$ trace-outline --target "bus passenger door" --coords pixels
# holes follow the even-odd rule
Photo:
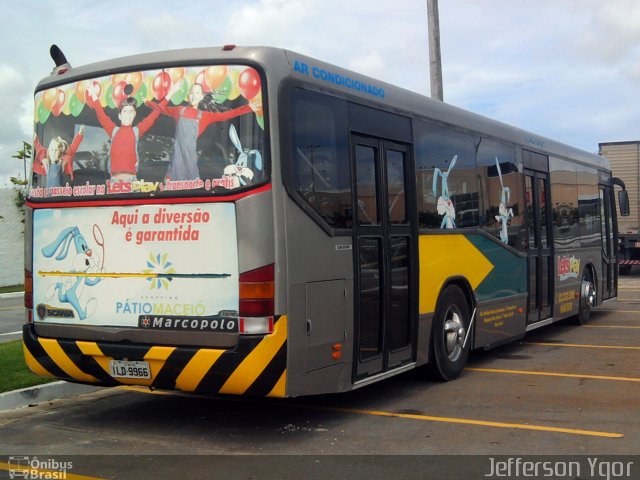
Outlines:
[[[616,290],[618,270],[615,245],[617,239],[617,235],[614,228],[614,196],[611,187],[600,185],[600,211],[601,231],[602,253],[602,299],[605,300],[613,297],[617,295],[617,288]]]
[[[549,184],[548,173],[525,170],[525,193],[528,239],[528,247],[529,297],[527,323],[530,324],[551,317],[552,313],[554,285],[554,270],[551,234]]]
[[[355,303],[355,379],[358,380],[393,369],[414,360],[414,319],[416,310],[415,277],[415,263],[416,235],[410,212],[412,188],[407,188],[411,177],[408,146],[375,138],[353,135],[352,140],[352,151],[354,170],[354,209],[355,214],[354,243],[354,255],[357,299]]]

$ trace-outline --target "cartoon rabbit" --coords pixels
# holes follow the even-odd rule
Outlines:
[[[256,170],[262,171],[262,160],[261,153],[257,150],[253,150],[243,149],[235,127],[231,124],[229,131],[229,136],[231,141],[238,151],[238,157],[235,163],[225,167],[223,173],[223,178],[230,178],[233,182],[233,188],[237,188],[241,186],[245,186],[254,178],[254,172],[248,167],[249,159],[253,158],[253,165]]]
[[[440,215],[444,215],[440,228],[446,228],[448,229],[456,227],[455,220],[455,208],[449,196],[448,177],[451,171],[454,167],[457,161],[457,155],[452,158],[449,167],[446,172],[442,172],[439,168],[435,168],[434,172],[432,188],[433,196],[437,195],[438,188],[437,181],[439,176],[441,179],[441,195],[437,201],[437,213]]]
[[[47,259],[55,255],[55,260],[61,261],[66,259],[72,242],[75,249],[75,256],[72,261],[70,272],[79,273],[100,272],[99,258],[96,252],[90,249],[85,239],[77,227],[68,227],[61,231],[55,241],[42,248],[42,253]],[[87,276],[78,276],[74,277],[64,276],[60,281],[50,286],[45,295],[47,299],[53,298],[56,293],[60,302],[70,304],[78,314],[79,318],[83,320],[89,316],[95,311],[97,300],[93,298],[89,299],[83,308],[80,303],[80,298],[85,286],[94,286],[100,282],[102,278],[91,278]]]
[[[501,185],[501,194],[498,214],[494,217],[501,224],[500,238],[503,243],[508,244],[508,223],[514,216],[512,208],[506,208],[510,200],[510,191],[509,187],[505,187],[503,181],[500,165],[497,157],[495,157],[497,169]]]

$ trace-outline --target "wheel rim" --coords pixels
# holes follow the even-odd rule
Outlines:
[[[466,330],[462,321],[460,313],[457,308],[451,307],[446,313],[444,327],[444,342],[447,356],[450,361],[453,362],[457,361],[461,356],[463,351],[463,345],[466,334]]]
[[[582,282],[581,289],[582,287],[581,295],[584,307],[590,309],[594,307],[596,303],[596,292],[595,287],[589,278],[585,278]]]

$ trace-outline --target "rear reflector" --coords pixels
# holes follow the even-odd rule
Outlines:
[[[24,303],[25,308],[29,309],[33,309],[33,280],[32,273],[28,270],[24,269]]]

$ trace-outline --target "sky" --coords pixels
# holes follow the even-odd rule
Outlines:
[[[0,17],[0,186],[8,185],[9,176],[24,176],[22,162],[12,157],[25,141],[33,141],[33,95],[36,84],[51,71],[50,44],[59,45],[73,67],[126,55],[169,49],[226,45],[263,45],[287,48],[426,95],[430,93],[426,0],[270,0],[198,1],[132,0],[128,3],[79,0],[23,0],[12,3],[11,13]],[[595,153],[599,142],[640,140],[640,2],[634,0],[439,0],[444,102],[484,115]]]

